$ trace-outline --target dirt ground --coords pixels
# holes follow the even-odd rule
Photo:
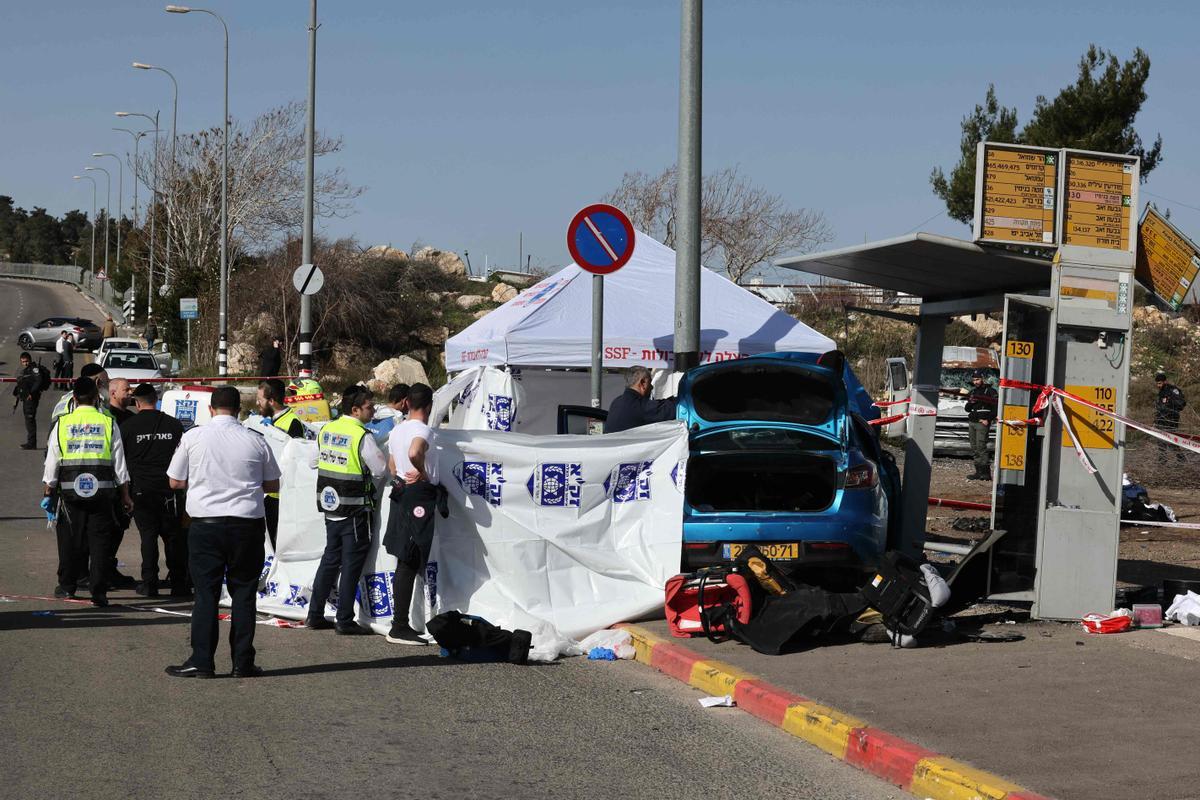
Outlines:
[[[1158,586],[1165,578],[1200,579],[1200,531],[1134,525],[1122,526],[1119,554],[1118,578],[1121,585]],[[1182,523],[1200,523],[1200,455],[1188,454],[1182,459],[1176,458],[1175,451],[1163,452],[1153,442],[1131,443],[1126,456],[1126,474],[1147,489],[1151,501],[1168,505]],[[990,483],[966,479],[973,470],[970,459],[938,456],[934,462],[930,494],[934,497],[990,503]],[[956,539],[968,544],[983,537],[988,525],[988,513],[930,507],[928,531],[946,539]]]

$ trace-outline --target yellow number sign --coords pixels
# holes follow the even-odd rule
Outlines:
[[[1114,433],[1115,429],[1115,420],[1111,417],[1065,398],[1063,402],[1067,417],[1081,445],[1087,449],[1112,449],[1115,445]],[[1066,385],[1065,391],[1083,398],[1100,407],[1115,411],[1116,390],[1112,387],[1087,385]],[[1062,434],[1062,447],[1073,447],[1069,434],[1065,429]]]
[[[999,432],[1000,440],[1000,469],[1007,470],[1024,471],[1026,467],[1027,439],[1028,429],[1024,427],[1014,427],[1006,425],[1002,425]],[[1005,404],[1002,411],[1002,420],[1025,420],[1028,416],[1028,408],[1023,405],[1009,405]]]
[[[1034,343],[1014,340],[1008,340],[1006,347],[1006,355],[1008,358],[1029,359],[1033,358],[1034,348]]]

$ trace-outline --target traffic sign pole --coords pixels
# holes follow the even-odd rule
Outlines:
[[[602,372],[603,338],[604,282],[604,276],[600,274],[595,274],[592,280],[592,336],[591,381],[591,407],[600,409],[602,402]]]
[[[567,236],[568,249],[575,262],[580,268],[593,274],[591,362],[590,370],[592,408],[600,408],[602,402],[603,350],[603,309],[604,275],[614,273],[630,261],[635,245],[635,231],[627,216],[617,208],[606,204],[594,204],[583,209],[575,215],[568,227]]]

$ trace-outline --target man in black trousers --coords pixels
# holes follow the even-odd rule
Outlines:
[[[167,469],[184,433],[182,424],[174,418],[156,409],[157,393],[153,385],[144,382],[131,393],[137,411],[119,425],[129,471],[134,502],[133,519],[140,535],[142,562],[140,583],[136,587],[137,594],[147,597],[159,597],[158,563],[159,559],[158,539],[163,540],[171,584],[171,595],[177,597],[187,596],[186,542],[182,528],[183,494],[170,488]]]
[[[210,402],[211,422],[185,432],[167,470],[171,490],[187,491],[186,510],[191,519],[188,535],[188,563],[196,594],[191,620],[192,655],[182,664],[166,667],[166,674],[176,677],[214,678],[214,657],[220,637],[217,608],[224,578],[231,598],[231,643],[234,678],[256,677],[263,672],[255,663],[256,592],[265,554],[264,493],[278,491],[281,472],[265,439],[242,426],[237,418],[242,401],[236,387],[223,386],[213,391]]]

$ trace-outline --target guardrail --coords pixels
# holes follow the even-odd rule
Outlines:
[[[86,268],[74,266],[0,262],[0,277],[5,276],[58,282],[70,284],[79,289],[81,293],[97,303],[109,313],[118,324],[124,324],[123,299],[121,295],[113,290],[109,281],[93,280],[91,272]]]

